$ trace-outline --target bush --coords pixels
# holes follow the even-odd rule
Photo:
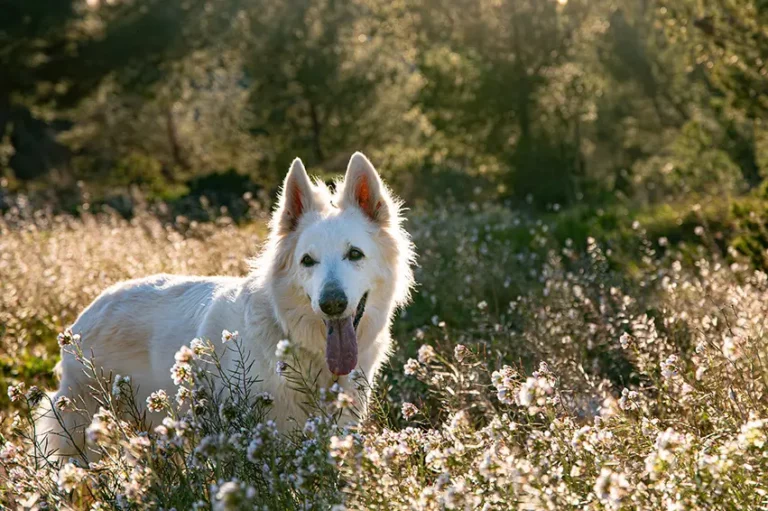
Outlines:
[[[301,429],[283,437],[266,415],[274,398],[270,394],[257,392],[258,382],[250,376],[250,354],[244,352],[239,339],[227,344],[223,354],[210,343],[196,339],[177,353],[173,379],[179,384],[174,402],[164,389],[152,393],[145,404],[136,402],[130,376],[103,375],[80,349],[77,336],[68,331],[60,335],[60,343],[82,362],[84,372],[91,378],[92,394],[101,407],[92,419],[77,401],[64,397],[53,403],[35,387],[25,393],[23,385],[8,388],[10,400],[21,402],[20,422],[13,426],[20,444],[4,444],[2,466],[9,479],[5,483],[6,498],[59,508],[124,509],[192,509],[211,508],[225,510],[262,507],[268,509],[327,509],[341,499],[336,487],[337,473],[328,462],[329,437],[341,430],[335,426],[340,409],[350,400],[337,389],[328,389],[312,401],[316,413]],[[71,440],[84,432],[63,429],[63,433],[40,433],[38,419],[44,415],[64,426],[63,414],[79,414],[88,426],[84,433],[88,445],[76,448],[77,455],[64,460],[47,447],[52,434],[63,434]],[[316,392],[286,364],[285,375],[288,384],[310,396]],[[223,370],[221,361],[224,356],[235,356],[242,362],[234,371]],[[149,428],[146,410],[165,416],[157,427]],[[46,401],[39,408],[35,405],[40,399]]]

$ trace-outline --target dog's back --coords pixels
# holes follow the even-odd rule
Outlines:
[[[120,365],[147,369],[158,356],[163,357],[172,356],[182,346],[195,337],[198,327],[216,294],[238,283],[243,279],[228,277],[194,277],[162,274],[140,279],[128,281],[113,286],[100,295],[80,316],[72,328],[73,332],[81,334],[81,345],[87,357],[93,355],[97,362],[116,362]],[[71,358],[62,353],[64,360]],[[110,369],[117,371],[122,368],[115,367]],[[120,374],[136,374],[127,371]]]
[[[136,389],[138,399],[143,400],[151,392],[159,388],[173,389],[173,384],[167,367],[177,350],[196,336],[197,330],[214,298],[222,294],[236,292],[242,279],[230,277],[194,277],[163,274],[116,284],[104,291],[79,317],[71,330],[81,336],[80,346],[85,357],[92,360],[95,367],[113,375],[130,375]],[[82,365],[68,347],[63,349],[59,368],[61,380],[59,391],[51,398],[54,402],[62,396],[70,397],[93,414],[96,407],[87,390],[89,382]],[[73,455],[75,450],[69,439],[61,436],[62,426],[81,437],[86,420],[78,414],[61,414],[57,419],[48,406],[38,429],[38,437],[42,438],[48,452],[58,450],[60,455]],[[77,401],[85,398],[85,403]],[[162,368],[153,366],[163,364]]]

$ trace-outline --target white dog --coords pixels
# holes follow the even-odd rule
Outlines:
[[[253,272],[244,278],[159,275],[120,283],[106,290],[82,313],[71,329],[81,336],[82,349],[107,373],[130,376],[139,387],[136,401],[142,403],[153,390],[165,389],[170,395],[174,388],[170,373],[176,351],[196,337],[220,343],[223,330],[236,331],[253,361],[252,372],[262,380],[258,386],[275,397],[271,416],[283,430],[293,419],[303,420],[302,397],[290,389],[276,372],[276,346],[282,339],[289,339],[305,367],[323,367],[321,383],[327,386],[335,379],[349,392],[353,386],[346,375],[356,368],[371,381],[391,351],[390,324],[396,308],[407,301],[412,283],[413,245],[401,226],[400,203],[388,192],[370,161],[360,152],[351,156],[344,180],[338,184],[335,195],[321,182],[312,184],[300,159],[295,159],[285,180],[266,247],[255,262]],[[89,409],[97,406],[88,396],[89,381],[72,353],[62,349],[60,388],[52,400],[65,396],[90,403]],[[38,437],[43,445],[62,456],[73,455],[73,445],[49,409],[38,422]],[[64,412],[60,419],[78,444],[82,439],[83,416]],[[223,359],[234,368],[234,356]]]

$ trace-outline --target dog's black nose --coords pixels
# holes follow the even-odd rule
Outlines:
[[[322,311],[330,316],[337,316],[342,314],[346,310],[348,303],[347,297],[342,289],[337,286],[326,286],[323,290],[321,295],[319,304]]]

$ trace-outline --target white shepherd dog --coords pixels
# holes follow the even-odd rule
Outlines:
[[[390,326],[395,310],[407,301],[412,284],[413,246],[401,225],[400,202],[390,194],[367,157],[357,152],[350,159],[344,180],[338,184],[335,195],[321,182],[312,183],[300,159],[294,160],[285,180],[277,208],[272,217],[268,242],[255,262],[253,272],[244,278],[159,275],[120,283],[107,289],[80,315],[71,330],[81,336],[82,351],[107,373],[129,376],[138,388],[137,402],[143,403],[151,391],[164,388],[171,395],[174,388],[170,372],[176,352],[194,338],[208,339],[219,345],[223,330],[237,331],[245,351],[251,354],[253,375],[263,380],[257,385],[275,398],[271,416],[283,431],[294,419],[303,420],[302,396],[291,390],[276,372],[276,344],[288,338],[304,367],[323,367],[320,384],[327,387],[335,380],[352,395],[354,386],[347,376],[355,368],[371,382],[391,351]],[[70,438],[79,444],[83,438],[83,416],[74,412],[62,412],[58,421],[49,408],[38,422],[38,437],[47,450],[66,457],[75,453]],[[62,352],[60,388],[52,398],[54,402],[62,395],[87,404],[90,413],[95,413],[97,405],[89,396],[89,382],[75,356],[65,348]],[[223,361],[234,370],[236,358],[229,355]],[[61,422],[72,433],[71,437],[63,433]]]

